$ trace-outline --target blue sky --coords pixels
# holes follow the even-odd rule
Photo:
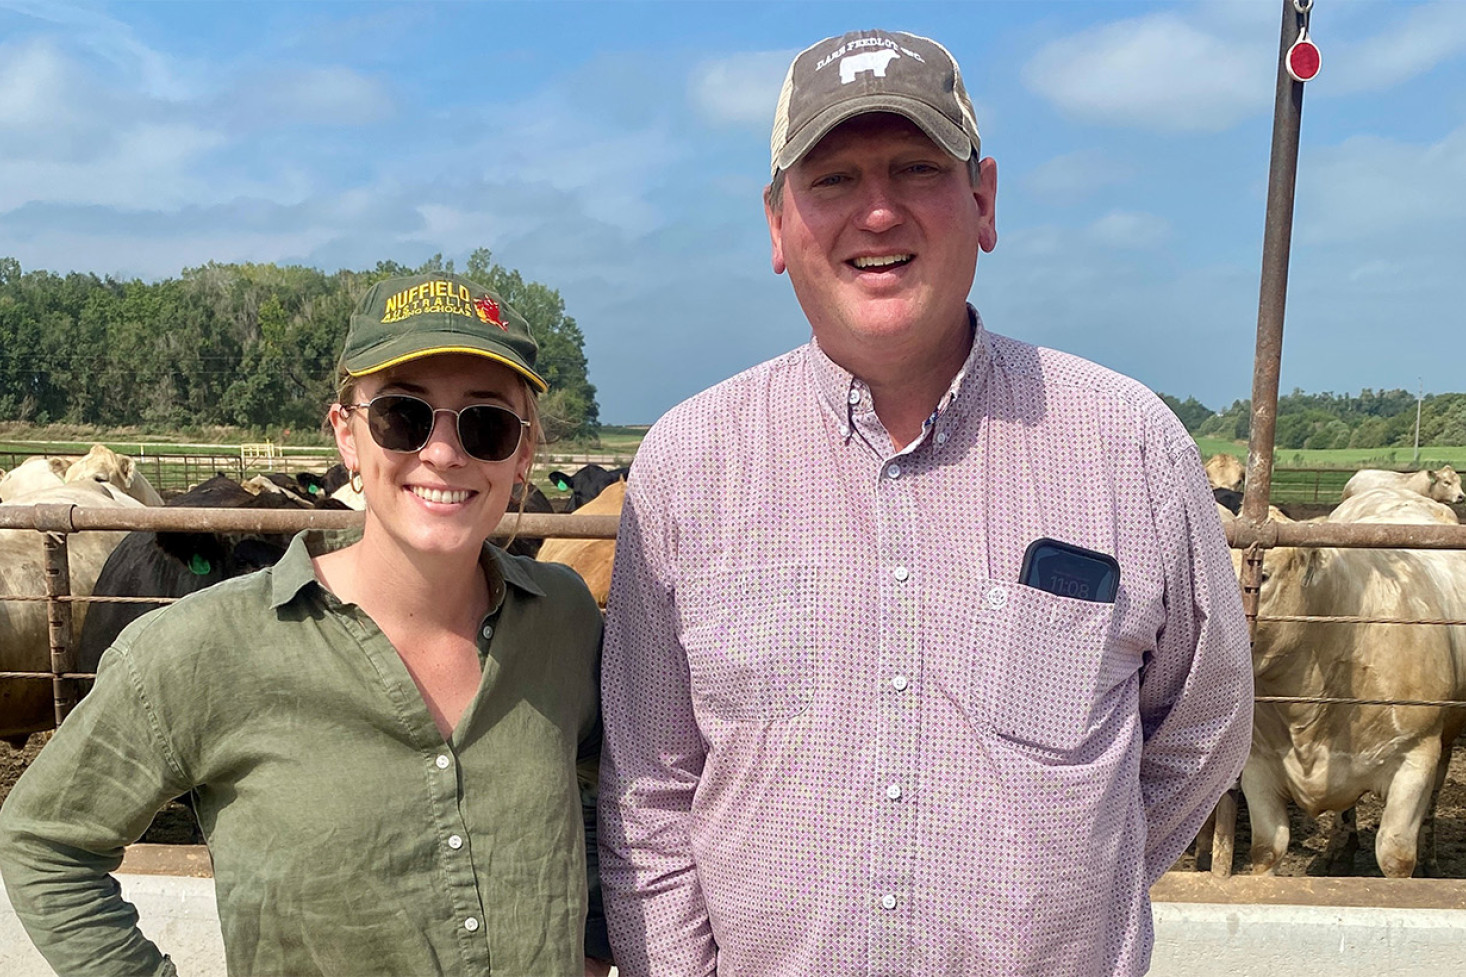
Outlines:
[[[415,265],[437,251],[461,263],[475,247],[560,291],[582,331],[605,422],[646,423],[700,388],[807,340],[808,328],[786,279],[772,275],[761,205],[773,103],[790,57],[819,38],[873,25],[936,37],[957,55],[976,105],[986,153],[999,161],[998,250],[981,258],[972,297],[991,330],[1082,354],[1164,391],[1220,408],[1250,393],[1280,5],[1272,0],[854,3],[663,2],[493,3],[82,3],[0,0],[0,252],[34,268],[158,279],[214,259],[365,268],[384,258]],[[1321,76],[1306,87],[1282,387],[1342,393],[1387,388],[1461,391],[1466,333],[1466,2],[1316,0],[1311,34],[1324,53]]]

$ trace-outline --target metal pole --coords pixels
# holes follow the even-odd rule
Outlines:
[[[1415,425],[1413,466],[1418,468],[1420,461],[1420,435],[1421,413],[1423,398],[1423,378],[1419,378],[1418,383],[1417,408],[1417,416]]]
[[[1298,37],[1303,18],[1291,0],[1284,0],[1276,88],[1275,107],[1258,313],[1248,470],[1241,516],[1255,523],[1265,522],[1271,487],[1280,366],[1300,132],[1303,84],[1292,79],[1285,69],[1285,54]]]
[[[1303,88],[1286,70],[1286,53],[1299,36],[1304,17],[1292,0],[1283,1],[1257,327],[1248,467],[1241,518],[1257,527],[1266,522],[1271,491],[1281,353],[1297,169]],[[1230,791],[1217,808],[1212,875],[1230,876],[1237,810],[1235,796]],[[1241,584],[1250,633],[1255,639],[1257,607],[1262,565],[1261,554],[1254,549],[1243,563]]]
[[[58,727],[78,701],[76,680],[61,678],[63,674],[77,672],[77,664],[72,643],[72,611],[70,602],[56,599],[70,595],[69,563],[66,533],[47,532],[44,537],[44,579],[47,598],[47,614],[53,687],[54,715]]]

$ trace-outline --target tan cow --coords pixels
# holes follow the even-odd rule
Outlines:
[[[1416,870],[1418,852],[1428,867],[1434,855],[1427,819],[1449,762],[1451,744],[1466,725],[1466,708],[1259,703],[1255,710],[1253,746],[1241,779],[1252,825],[1252,866],[1255,873],[1271,874],[1288,847],[1287,801],[1291,800],[1311,816],[1350,809],[1367,790],[1385,802],[1374,851],[1385,876],[1408,877]],[[1257,694],[1438,701],[1466,699],[1466,627],[1260,621],[1253,652]],[[1277,548],[1266,554],[1259,615],[1360,616],[1381,618],[1466,619],[1466,557],[1456,551],[1308,548]],[[1366,493],[1348,501],[1330,515],[1328,522],[1436,523],[1442,521],[1441,507],[1415,494]]]
[[[64,484],[66,471],[78,459],[73,457],[48,457],[32,456],[0,479],[0,502],[6,502],[21,495]]]
[[[1442,503],[1451,504],[1466,501],[1466,494],[1463,490],[1460,476],[1451,466],[1447,465],[1437,470],[1423,470],[1411,473],[1402,473],[1382,470],[1364,469],[1355,473],[1346,484],[1342,494],[1344,501],[1362,492],[1376,489],[1392,489],[1398,491],[1409,491]]]
[[[1241,461],[1233,455],[1225,453],[1217,453],[1207,459],[1204,466],[1209,483],[1213,489],[1219,488],[1234,491],[1242,491],[1245,479],[1245,468]]]
[[[50,667],[50,645],[46,605],[42,602],[15,602],[0,600],[0,671],[47,671]],[[26,734],[54,727],[53,693],[49,679],[0,679],[0,739],[22,739]],[[43,535],[32,530],[0,530],[0,597],[45,595]],[[106,559],[127,533],[90,531],[72,534],[67,538],[71,594],[89,597]],[[62,503],[119,508],[141,508],[143,504],[107,485],[86,481],[42,489],[7,501],[6,506],[26,506],[41,503]],[[79,638],[89,604],[72,604],[73,643]]]
[[[541,561],[563,563],[577,572],[583,579],[601,607],[605,607],[608,598],[615,547],[615,539],[576,539],[546,538],[537,558]],[[576,510],[576,514],[597,515],[619,515],[623,507],[627,486],[624,478],[612,484],[601,492],[595,499]]]
[[[150,506],[162,506],[164,500],[138,469],[133,458],[115,453],[104,445],[94,443],[87,455],[71,464],[65,474],[65,481],[69,483],[87,480],[111,484],[141,503]]]

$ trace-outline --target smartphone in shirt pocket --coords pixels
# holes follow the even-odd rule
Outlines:
[[[1116,600],[1120,570],[1117,560],[1110,555],[1049,538],[1038,538],[1029,544],[1024,555],[1019,580],[1023,585],[1059,596],[1080,600],[1112,604]]]

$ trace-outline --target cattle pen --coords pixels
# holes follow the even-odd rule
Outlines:
[[[1166,977],[1251,976],[1325,973],[1333,975],[1459,975],[1466,971],[1466,873],[1451,879],[1274,877],[1236,875],[1238,791],[1235,787],[1218,804],[1213,828],[1198,837],[1192,871],[1167,873],[1153,889],[1157,940],[1152,973]],[[1277,548],[1361,550],[1466,551],[1466,526],[1272,522],[1268,520],[1289,249],[1303,84],[1286,75],[1282,58],[1298,35],[1313,0],[1283,0],[1283,23],[1254,367],[1251,436],[1242,514],[1224,527],[1229,545],[1240,554],[1241,599],[1255,637],[1258,628],[1307,621],[1340,626],[1436,629],[1466,627],[1462,618],[1361,615],[1270,615],[1260,612],[1264,556]],[[0,508],[0,529],[33,531],[44,552],[44,592],[3,598],[45,604],[50,643],[48,669],[0,672],[0,679],[48,684],[58,723],[76,702],[80,682],[92,676],[77,670],[69,618],[72,606],[94,598],[72,595],[68,570],[68,540],[75,532],[202,529],[239,532],[289,532],[307,528],[344,528],[360,524],[361,513],[316,511],[278,512],[215,510],[90,510],[70,505]],[[158,851],[142,846],[123,862],[123,890],[139,906],[150,935],[173,934],[179,968],[202,974],[222,974],[222,952],[212,911],[206,852]],[[496,534],[608,539],[616,534],[614,516],[528,515],[507,518]],[[1383,705],[1404,709],[1462,710],[1466,701],[1450,698],[1377,698],[1342,695],[1264,695],[1258,705],[1308,704],[1354,709]],[[23,976],[37,971],[17,924],[0,909],[0,971]],[[1465,805],[1452,817],[1458,835],[1466,829]]]

